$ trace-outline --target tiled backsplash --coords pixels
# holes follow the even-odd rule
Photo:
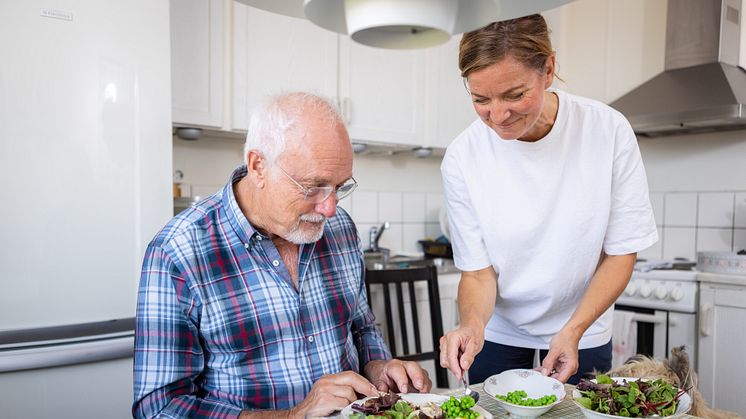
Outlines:
[[[712,192],[698,192],[652,192],[650,196],[659,233],[659,241],[649,249],[639,253],[639,257],[653,259],[683,257],[695,260],[697,251],[736,251],[746,248],[746,192],[740,191]]]
[[[358,228],[364,249],[369,248],[369,234],[371,227],[380,225],[387,220],[390,224],[390,228],[383,233],[378,246],[390,249],[392,253],[415,253],[423,252],[417,241],[428,237],[434,239],[441,235],[441,231],[439,223],[439,210],[445,203],[443,194],[439,193],[405,192],[397,192],[366,190],[357,190],[348,198],[338,204],[350,213]]]

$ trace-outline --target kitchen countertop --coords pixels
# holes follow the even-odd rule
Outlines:
[[[402,269],[419,267],[424,266],[435,266],[437,270],[438,275],[452,274],[461,272],[455,265],[452,259],[442,258],[427,259],[420,257],[414,257],[397,255],[392,257],[384,265],[381,260],[376,258],[366,259],[366,265],[368,269],[380,270],[391,269]]]
[[[710,283],[731,285],[742,286],[746,286],[746,275],[729,274],[717,273],[711,273],[701,272],[697,274],[697,279],[702,283]]]

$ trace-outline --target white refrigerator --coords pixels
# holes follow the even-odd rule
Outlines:
[[[1,0],[0,5],[0,193],[0,286],[0,415],[3,419],[62,417],[89,418],[122,418],[131,417],[133,328],[139,270],[146,243],[172,215],[171,184],[172,160],[171,148],[169,6],[168,0]]]

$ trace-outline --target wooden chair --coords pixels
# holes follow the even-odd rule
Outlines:
[[[374,301],[371,297],[371,285],[382,284],[385,323],[389,346],[393,356],[398,359],[419,361],[428,360],[433,360],[435,369],[435,385],[440,388],[448,388],[448,382],[447,371],[439,365],[439,340],[443,333],[443,329],[437,275],[437,270],[433,265],[424,267],[378,270],[366,270],[366,287],[369,303],[375,312]],[[426,283],[426,293],[429,309],[432,338],[432,350],[423,351],[419,317],[415,283]],[[410,331],[407,326],[407,316],[403,294],[404,289],[408,292],[409,300],[409,312],[414,346],[410,348],[409,335]],[[397,307],[398,333],[395,332],[393,307]],[[395,302],[391,293],[391,287],[396,294]],[[422,295],[422,286],[418,287]]]

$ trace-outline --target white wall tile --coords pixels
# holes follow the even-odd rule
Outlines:
[[[657,226],[661,226],[664,225],[664,200],[665,194],[661,193],[650,193],[650,199],[652,207],[654,214],[655,221]]]
[[[732,247],[732,242],[733,230],[729,228],[697,228],[696,249],[698,251],[731,251]]]
[[[403,193],[402,208],[402,221],[406,223],[423,223],[426,221],[425,214],[426,210],[425,199],[425,193],[408,192]]]
[[[735,193],[735,218],[734,227],[742,227],[746,228],[746,192]]]
[[[439,223],[427,223],[425,226],[425,237],[434,240],[441,236],[442,234]]]
[[[351,217],[352,215],[352,201],[351,197],[348,197],[340,201],[338,201],[337,205],[345,210]]]
[[[698,200],[698,216],[697,227],[732,227],[733,223],[734,193],[700,193]]]
[[[391,223],[389,228],[384,231],[379,241],[379,246],[391,250],[391,254],[393,255],[401,251],[403,243],[402,235],[403,237],[402,224],[400,223]]]
[[[444,194],[440,193],[428,193],[426,194],[425,217],[425,221],[429,223],[434,222],[436,223],[439,222],[439,212],[441,207],[445,206],[445,199]]]
[[[394,223],[400,223],[402,220],[402,192],[379,192],[378,199],[378,217],[379,222],[388,221]]]
[[[423,240],[425,237],[425,223],[416,223],[412,224],[406,223],[402,226],[403,232],[403,243],[402,252],[407,253],[422,253],[422,249],[418,242],[419,240]]]
[[[737,252],[746,249],[746,229],[734,229],[734,242],[733,246],[732,251]]]
[[[379,219],[378,214],[378,193],[374,191],[361,191],[357,190],[351,195],[353,212],[352,214],[353,220],[357,223],[377,223]]]
[[[663,241],[663,259],[671,259],[675,257],[681,257],[688,258],[692,260],[696,259],[696,249],[695,245],[696,241],[696,228],[670,227],[664,227],[663,232],[664,236]]]
[[[666,226],[687,227],[692,227],[696,226],[697,216],[697,193],[667,193],[665,196],[665,206],[664,222]]]
[[[663,246],[662,235],[659,229],[659,240],[654,244],[648,248],[640,252],[638,252],[637,257],[649,260],[658,260],[663,258],[662,251]]]

